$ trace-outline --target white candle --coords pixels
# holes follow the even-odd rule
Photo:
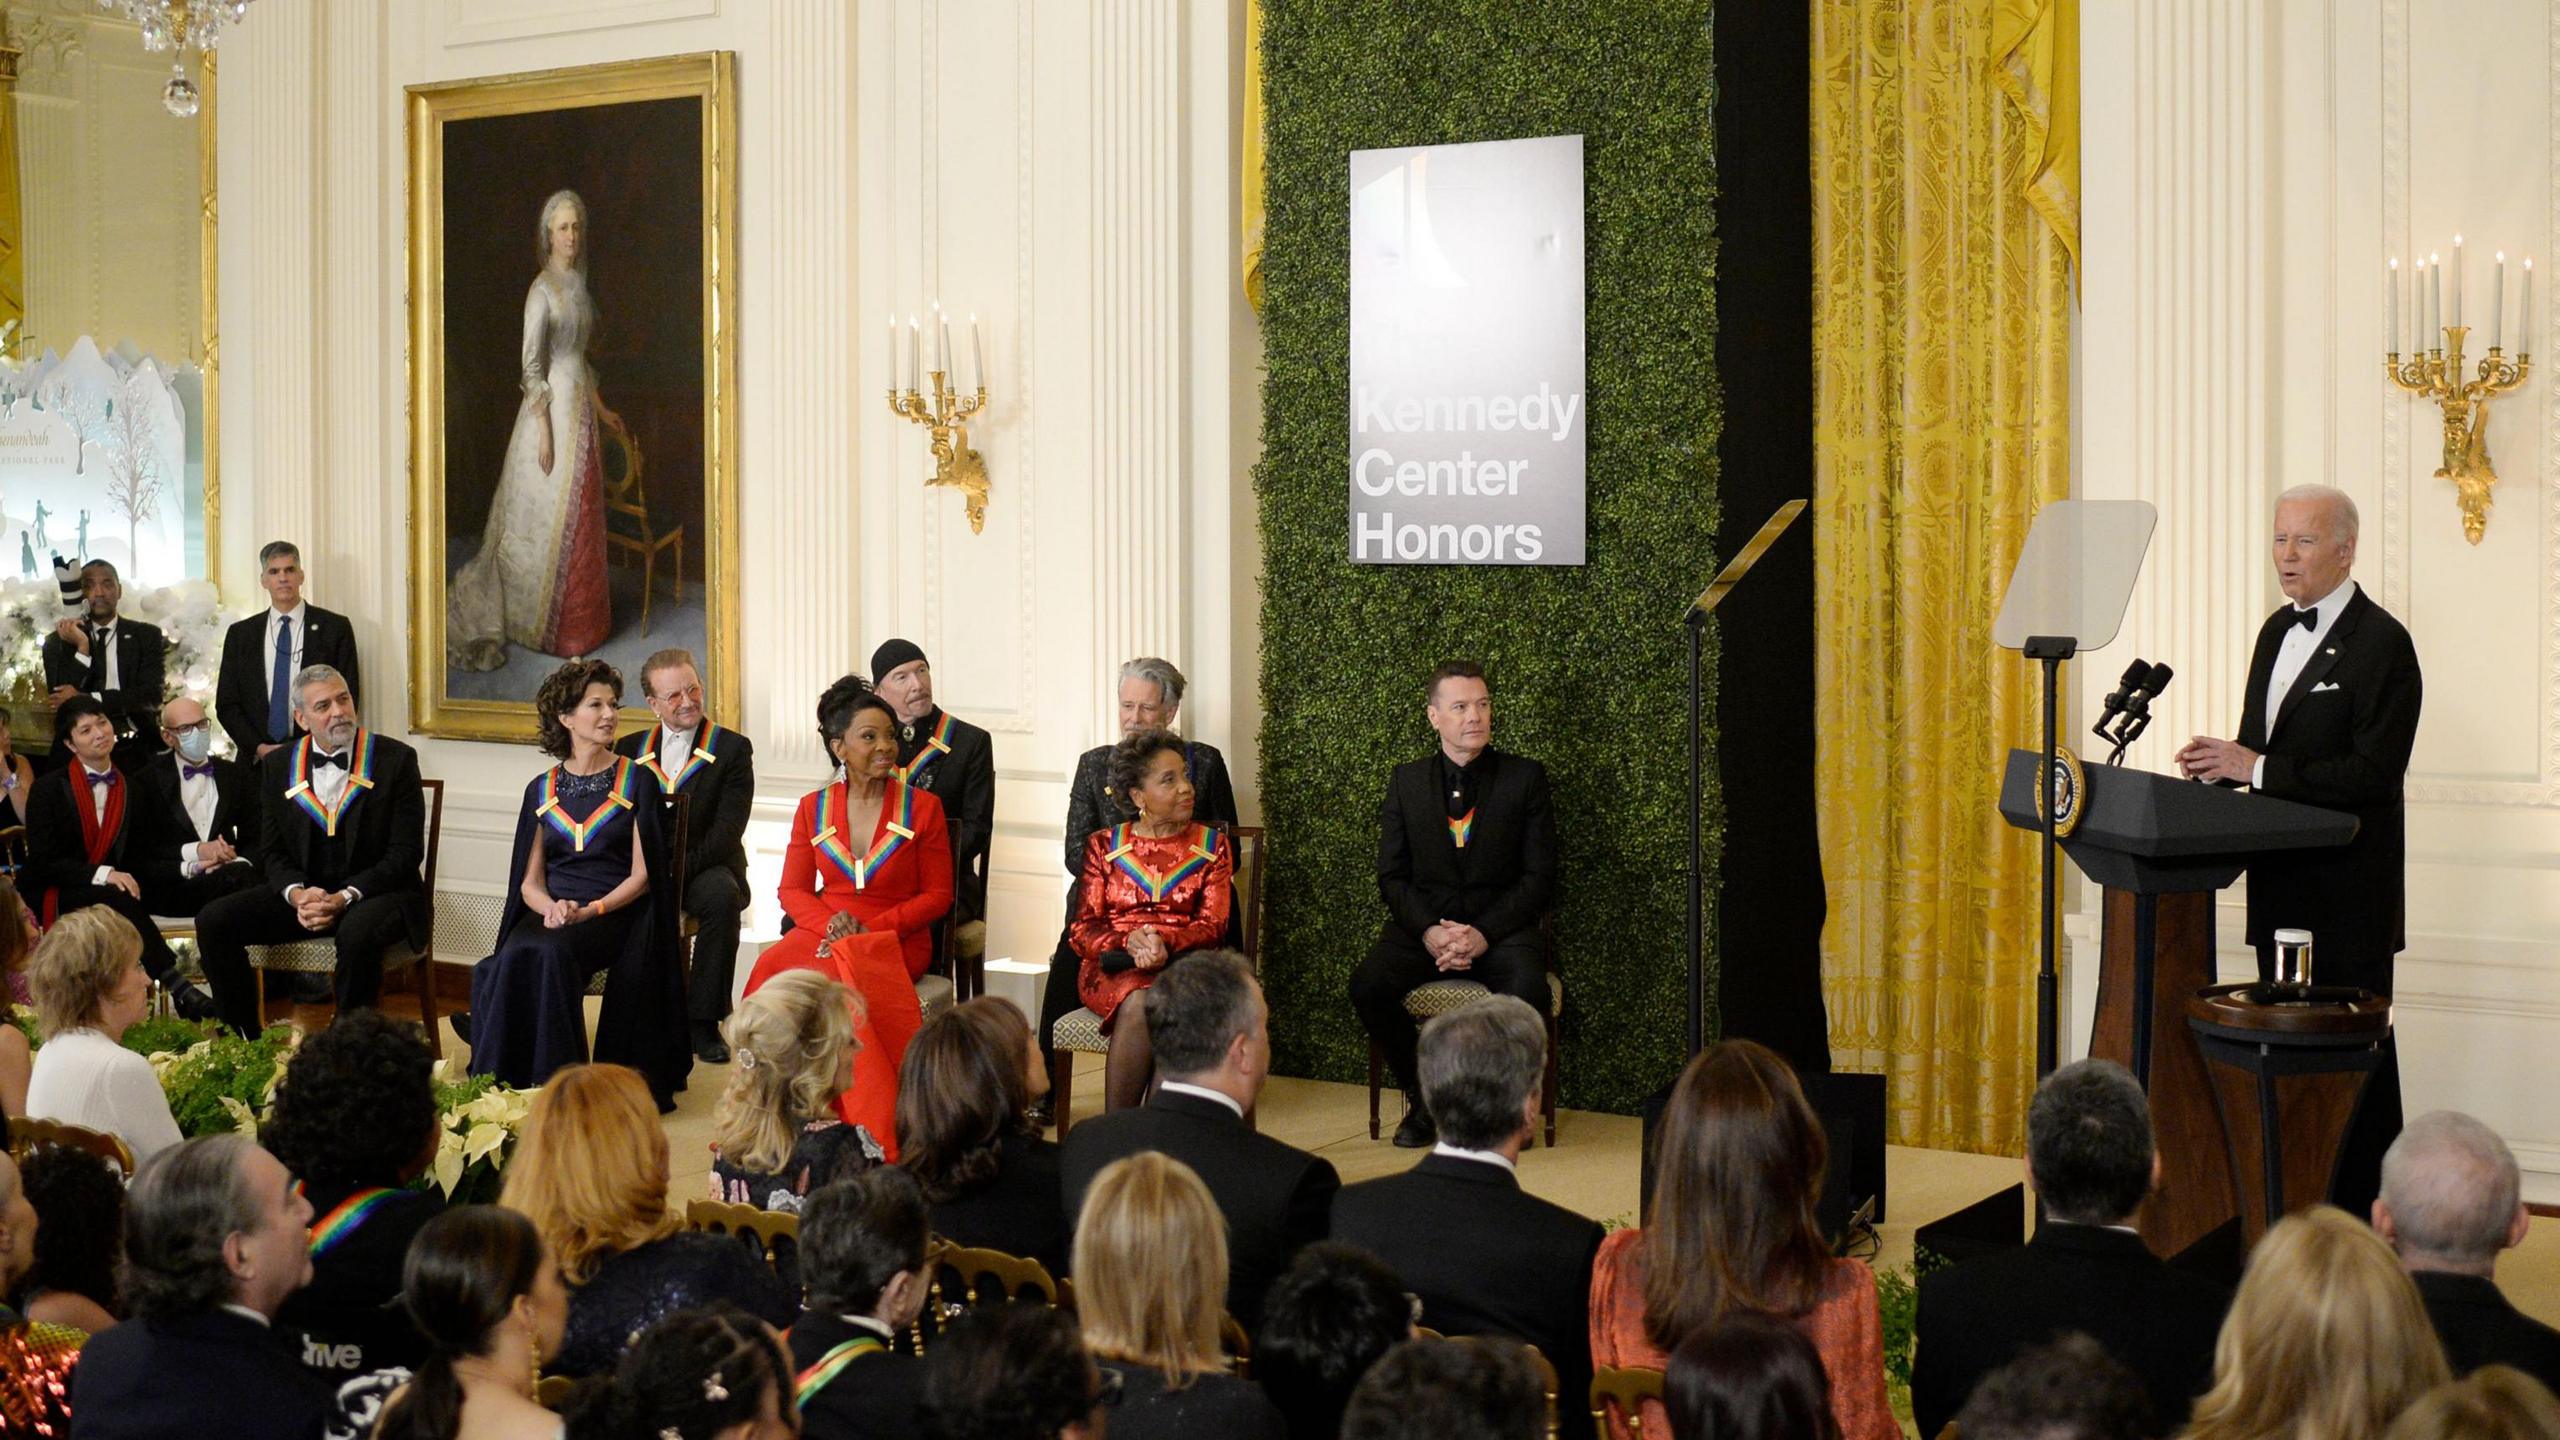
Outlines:
[[[2462,291],[2463,287],[2462,238],[2458,233],[2454,238],[2454,255],[2451,274],[2451,307],[2449,324],[2454,327],[2462,327]]]
[[[975,389],[983,391],[986,387],[986,374],[983,359],[983,352],[977,317],[973,313],[970,319],[970,335]]]
[[[2399,353],[2401,346],[2401,336],[2399,328],[2399,307],[2400,281],[2397,258],[2393,257],[2389,262],[2386,280],[2387,327],[2386,334],[2387,351],[2395,355]]]
[[[911,394],[918,389],[921,377],[920,360],[920,339],[917,318],[911,313],[908,323],[908,372],[907,389]]]
[[[2427,314],[2423,350],[2437,350],[2441,349],[2443,281],[2441,254],[2431,253],[2428,261],[2429,277],[2427,288]]]
[[[937,307],[936,315],[938,336],[937,341],[937,367],[946,378],[946,383],[956,383],[957,377],[951,363],[949,330],[947,314]]]
[[[2524,261],[2520,289],[2520,317],[2519,356],[2529,356],[2536,331],[2536,326],[2532,303],[2533,260],[2528,256]]]
[[[2492,311],[2490,345],[2493,350],[2501,348],[2503,339],[2503,303],[2505,262],[2503,252],[2496,252],[2493,276]]]

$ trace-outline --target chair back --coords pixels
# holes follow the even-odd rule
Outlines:
[[[9,1153],[13,1161],[22,1161],[42,1146],[56,1145],[87,1152],[116,1167],[129,1180],[136,1172],[136,1164],[128,1145],[117,1135],[65,1122],[30,1118],[17,1118],[9,1121]]]
[[[605,499],[609,510],[638,520],[643,534],[649,534],[646,494],[642,481],[645,468],[645,455],[620,416],[599,401],[595,405],[598,424],[599,461]]]
[[[796,1262],[799,1218],[796,1214],[763,1210],[752,1206],[697,1198],[686,1205],[686,1229],[732,1237],[751,1246],[796,1291]]]
[[[1239,916],[1239,935],[1242,952],[1258,974],[1260,970],[1260,947],[1265,907],[1264,878],[1268,845],[1266,828],[1259,826],[1236,825],[1229,828],[1227,834],[1233,850],[1235,901]]]
[[[1618,1412],[1629,1435],[1644,1440],[1645,1432],[1643,1406],[1647,1400],[1659,1405],[1663,1398],[1664,1373],[1658,1369],[1602,1367],[1595,1370],[1587,1403],[1597,1440],[1613,1440],[1609,1411],[1614,1408]],[[1659,1440],[1671,1440],[1667,1433]]]
[[[422,778],[420,782],[428,810],[422,877],[424,892],[428,898],[427,935],[429,941],[421,960],[431,960],[433,955],[434,916],[442,821],[444,815],[446,783],[442,778]]]

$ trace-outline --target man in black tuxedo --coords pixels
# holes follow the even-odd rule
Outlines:
[[[41,663],[52,703],[58,706],[78,695],[86,695],[102,704],[117,736],[116,759],[128,768],[160,749],[155,723],[164,692],[166,639],[160,629],[146,622],[120,617],[121,582],[113,564],[93,558],[80,571],[85,615],[61,619],[41,647]]]
[[[200,702],[184,696],[163,706],[159,736],[170,751],[145,764],[134,778],[135,868],[145,905],[154,916],[193,917],[208,903],[259,882],[256,864],[261,818],[254,777],[245,765],[211,754],[212,724]]]
[[[1111,789],[1109,763],[1114,744],[1092,747],[1080,757],[1071,784],[1065,829],[1065,869],[1072,882],[1080,878],[1086,840],[1094,831],[1136,819],[1136,808]],[[1147,656],[1127,662],[1120,669],[1117,692],[1120,733],[1123,738],[1150,729],[1175,729],[1187,681],[1169,661]],[[1212,744],[1194,740],[1185,742],[1186,767],[1195,789],[1194,821],[1224,828],[1240,823],[1233,785],[1224,757]],[[1063,931],[1052,957],[1037,1034],[1044,1065],[1053,1054],[1052,1031],[1057,1020],[1080,1006],[1077,988],[1079,960]],[[1241,906],[1231,916],[1227,944],[1239,945]],[[1067,922],[1071,925],[1078,893],[1072,883],[1067,892]],[[1050,1098],[1044,1095],[1035,1107],[1045,1117]]]
[[[2504,1140],[2474,1116],[2439,1110],[2410,1120],[2383,1160],[2381,1192],[2370,1215],[2375,1230],[2393,1248],[2412,1277],[2457,1378],[2490,1363],[2516,1367],[2552,1388],[2560,1389],[2560,1332],[2522,1314],[2501,1293],[2494,1279],[2498,1252],[2522,1244],[2531,1218],[2522,1201],[2518,1165]]]
[[[72,1378],[73,1433],[129,1440],[198,1440],[212,1427],[245,1440],[318,1440],[330,1411],[331,1391],[309,1373],[271,1324],[286,1298],[311,1280],[310,1207],[284,1165],[244,1135],[227,1134],[190,1140],[159,1152],[143,1165],[125,1195],[123,1283],[127,1320],[90,1338]]]
[[[806,1290],[806,1306],[787,1331],[794,1371],[804,1377],[798,1408],[808,1436],[913,1440],[923,1434],[918,1410],[923,1396],[925,1360],[896,1350],[898,1337],[917,1319],[929,1295],[931,1277],[925,1262],[930,1229],[929,1208],[920,1184],[903,1168],[882,1165],[810,1193],[799,1221],[799,1272]]]
[[[138,840],[139,786],[114,759],[118,739],[104,703],[89,695],[77,693],[59,704],[54,717],[54,749],[71,757],[63,767],[37,777],[27,799],[27,861],[20,878],[27,900],[47,923],[59,915],[95,905],[112,909],[134,926],[142,941],[141,961],[149,975],[168,989],[182,1011],[197,1019],[211,1012],[202,994],[176,976],[175,957],[152,918],[141,879],[143,846]]]
[[[744,735],[708,721],[697,663],[689,651],[670,647],[651,654],[641,666],[641,694],[659,723],[617,741],[615,751],[652,770],[669,805],[679,793],[687,797],[686,886],[681,909],[698,923],[690,962],[687,1006],[692,1050],[698,1060],[723,1065],[731,1058],[718,1028],[730,1011],[741,918],[749,898],[744,834],[754,799],[753,745]]]
[[[1335,1198],[1332,1238],[1362,1247],[1386,1262],[1424,1303],[1420,1323],[1449,1336],[1499,1334],[1536,1345],[1557,1370],[1561,1395],[1585,1394],[1591,1375],[1588,1304],[1592,1267],[1604,1233],[1599,1223],[1520,1190],[1516,1161],[1538,1125],[1545,1052],[1545,1025],[1538,1011],[1512,996],[1488,996],[1432,1019],[1420,1032],[1419,1065],[1422,1091],[1441,1138],[1432,1152],[1407,1172],[1347,1187]]]
[[[1250,1333],[1259,1323],[1264,1294],[1304,1244],[1325,1238],[1339,1177],[1330,1162],[1258,1133],[1244,1120],[1269,1073],[1268,1013],[1260,987],[1244,957],[1226,950],[1196,953],[1168,966],[1140,997],[1161,1080],[1156,1093],[1141,1106],[1115,1111],[1074,1126],[1062,1147],[1061,1182],[1067,1225],[1074,1227],[1087,1189],[1103,1166],[1140,1151],[1158,1151],[1191,1167],[1208,1187],[1228,1225],[1230,1276],[1226,1307]]]
[[[2274,935],[2279,928],[2309,929],[2316,937],[2315,979],[2392,994],[2394,957],[2404,944],[2405,829],[2402,788],[2421,712],[2422,679],[2408,631],[2349,579],[2358,533],[2357,511],[2346,494],[2321,485],[2286,490],[2276,509],[2274,560],[2288,603],[2268,619],[2256,642],[2237,742],[2198,736],[2176,754],[2186,775],[2353,814],[2361,829],[2344,849],[2281,852],[2258,858],[2248,872],[2247,940],[2257,949],[2262,980],[2271,976]],[[2383,1062],[2370,1077],[2340,1158],[2330,1198],[2353,1214],[2366,1214],[2377,1191],[2381,1156],[2401,1126],[2401,1097],[2396,1055],[2387,1039]]]
[[[1540,925],[1553,900],[1557,847],[1548,779],[1540,762],[1490,748],[1492,704],[1482,668],[1464,660],[1439,665],[1426,692],[1425,714],[1442,742],[1433,755],[1395,768],[1380,813],[1379,887],[1389,913],[1378,940],[1350,980],[1351,1000],[1406,1096],[1407,1111],[1393,1138],[1399,1148],[1429,1147],[1436,1135],[1416,1077],[1416,1022],[1405,1010],[1405,996],[1425,983],[1445,978],[1476,980],[1494,993],[1517,997],[1544,1014],[1550,999]]]
[[[299,742],[269,754],[259,767],[263,883],[210,903],[198,918],[203,967],[223,1019],[245,1035],[261,1029],[261,1006],[246,947],[333,936],[336,950],[335,999],[340,1013],[378,1002],[383,957],[396,944],[424,947],[430,903],[422,882],[425,807],[416,753],[402,742],[362,729],[346,681],[331,667],[311,665],[295,676],[296,721],[307,732]]]
[[[232,624],[225,633],[216,687],[216,717],[243,760],[252,764],[301,735],[293,719],[291,679],[309,665],[327,665],[344,676],[351,696],[361,700],[360,666],[352,627],[346,617],[303,601],[305,577],[297,547],[289,541],[272,541],[260,549],[261,587],[271,596],[270,608]]]
[[[954,906],[945,923],[955,925],[985,918],[986,864],[996,789],[991,736],[983,729],[944,713],[935,702],[930,664],[918,645],[895,637],[878,646],[871,660],[874,687],[892,704],[899,722],[899,776],[917,789],[934,794],[942,804],[954,857]]]
[[[1914,1415],[1922,1435],[1938,1435],[1983,1379],[2026,1351],[2071,1332],[2084,1332],[2138,1377],[2150,1400],[2156,1436],[2183,1429],[2193,1401],[2211,1384],[2213,1351],[2229,1298],[2218,1287],[2169,1266],[2151,1253],[2131,1223],[2159,1174],[2146,1098],[2128,1070],[2110,1061],[2090,1058],[2057,1070],[2038,1087],[2029,1111],[2027,1172],[2046,1216],[2027,1246],[1969,1260],[1921,1278],[1916,1322],[1917,1350],[1911,1386]]]

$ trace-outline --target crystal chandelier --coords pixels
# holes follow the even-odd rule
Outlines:
[[[116,12],[139,27],[143,47],[150,52],[173,51],[172,74],[163,91],[163,104],[172,115],[183,119],[196,116],[201,102],[198,87],[187,77],[187,52],[209,53],[216,49],[224,27],[241,21],[251,0],[99,0],[100,9]]]

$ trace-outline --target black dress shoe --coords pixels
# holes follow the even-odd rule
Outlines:
[[[472,1043],[473,1018],[470,1011],[454,1012],[446,1018],[460,1041],[467,1046]]]
[[[697,1029],[692,1040],[692,1053],[697,1061],[708,1064],[727,1064],[733,1059],[730,1051],[715,1029],[707,1033]]]
[[[1436,1126],[1423,1106],[1412,1103],[1395,1131],[1392,1142],[1398,1148],[1428,1148],[1437,1143]]]
[[[212,998],[193,983],[183,979],[174,978],[165,986],[172,1007],[181,1018],[200,1023],[215,1023],[219,1021],[219,1010]]]

